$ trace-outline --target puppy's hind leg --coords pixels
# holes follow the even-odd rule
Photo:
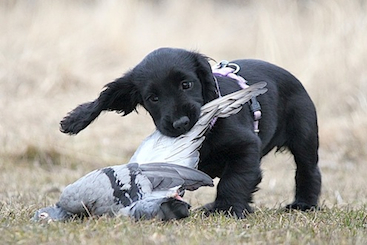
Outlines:
[[[317,119],[315,110],[313,106],[309,106],[309,110],[305,110],[305,108],[295,110],[288,124],[287,131],[287,145],[294,157],[297,169],[296,170],[295,181],[296,183],[295,198],[294,202],[288,205],[287,208],[292,209],[298,209],[303,211],[317,207],[319,197],[321,190],[321,174],[318,165],[318,146],[319,148]]]

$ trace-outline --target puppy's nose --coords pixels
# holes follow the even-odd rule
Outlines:
[[[177,120],[173,122],[173,128],[174,128],[181,131],[185,130],[186,132],[189,128],[189,124],[190,120],[187,116],[184,116],[182,117]]]

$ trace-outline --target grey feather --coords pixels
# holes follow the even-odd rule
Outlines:
[[[193,191],[197,189],[202,186],[213,186],[213,182],[211,178],[207,175],[200,171],[192,171],[192,168],[177,165],[173,164],[163,163],[151,163],[149,164],[141,164],[140,168],[143,174],[148,177],[150,181],[154,186],[155,189],[168,188],[172,188],[176,186],[181,185],[184,189],[188,190]]]
[[[219,98],[212,101],[202,106],[200,118],[190,131],[175,138],[166,136],[162,134],[157,130],[155,131],[142,142],[132,157],[129,162],[145,163],[158,162],[166,162],[189,167],[196,168],[199,161],[199,150],[205,138],[204,134],[208,129],[213,118],[224,118],[237,113],[242,109],[242,105],[249,101],[252,98],[266,92],[266,82],[259,82],[248,87]]]

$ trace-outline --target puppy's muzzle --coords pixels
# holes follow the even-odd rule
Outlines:
[[[177,120],[173,122],[173,128],[179,131],[184,132],[189,131],[190,127],[190,119],[186,116],[184,116],[182,117]]]

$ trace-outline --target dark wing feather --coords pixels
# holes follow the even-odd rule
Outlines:
[[[155,189],[168,189],[180,185],[185,189],[190,190],[195,190],[202,186],[213,186],[213,182],[211,178],[206,174],[198,170],[178,165],[166,163],[151,163],[147,164],[141,164],[140,167],[143,175],[147,176],[152,183]]]

